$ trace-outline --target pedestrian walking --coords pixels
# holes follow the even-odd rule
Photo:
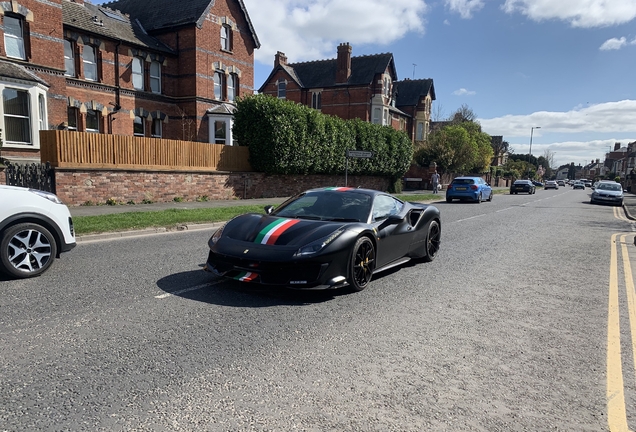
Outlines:
[[[431,180],[433,188],[433,193],[436,194],[438,193],[439,184],[440,176],[435,170],[431,177]]]

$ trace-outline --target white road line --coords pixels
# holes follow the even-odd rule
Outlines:
[[[160,299],[164,299],[174,295],[178,295],[189,292],[212,286],[219,284],[223,282],[223,280],[220,280],[215,282],[202,284],[200,285],[176,291],[155,296],[155,298]]]
[[[488,215],[486,214],[480,214],[482,215],[478,215],[464,219],[461,219],[454,222],[456,223],[465,221],[482,217]]]
[[[502,210],[497,210],[496,213],[505,211],[516,208],[517,207],[507,207],[509,208],[500,209]]]

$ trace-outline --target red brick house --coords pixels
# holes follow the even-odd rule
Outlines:
[[[317,109],[326,114],[348,119],[360,118],[365,121],[391,126],[397,130],[403,130],[414,140],[425,140],[428,133],[432,100],[436,99],[432,80],[410,80],[398,81],[392,53],[360,56],[352,56],[352,47],[347,43],[343,43],[338,46],[336,59],[332,59],[298,63],[288,63],[284,53],[278,52],[275,56],[274,67],[264,84],[258,89],[260,93],[290,100]]]
[[[191,0],[179,3],[169,0],[155,0],[150,4],[145,0],[122,0],[103,5],[94,5],[82,0],[15,0],[0,3],[3,43],[0,47],[0,89],[3,99],[0,109],[0,126],[4,143],[1,156],[14,161],[39,161],[39,130],[61,128],[88,132],[132,135],[233,144],[231,129],[235,98],[253,92],[254,70],[254,51],[260,44],[242,0]]]

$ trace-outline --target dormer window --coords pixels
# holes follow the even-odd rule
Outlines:
[[[4,39],[6,54],[8,57],[26,60],[25,39],[24,24],[24,20],[19,18],[5,15],[4,18]]]

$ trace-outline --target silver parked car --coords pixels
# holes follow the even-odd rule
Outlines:
[[[621,184],[613,181],[600,181],[596,186],[591,195],[590,203],[604,203],[622,206],[623,200],[623,192]]]

